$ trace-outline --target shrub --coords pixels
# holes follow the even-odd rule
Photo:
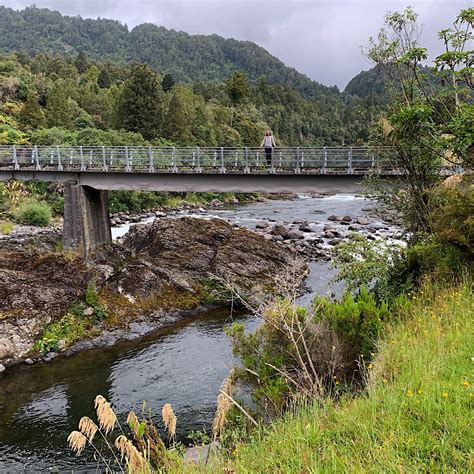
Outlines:
[[[334,266],[338,271],[336,279],[343,282],[347,291],[356,291],[362,287],[368,288],[379,303],[383,301],[390,303],[400,294],[407,293],[413,289],[415,282],[415,276],[409,266],[407,259],[407,250],[400,245],[383,240],[369,241],[366,237],[354,234],[351,239],[338,245],[335,249]]]
[[[20,223],[30,225],[44,227],[50,224],[52,213],[51,207],[47,203],[38,201],[32,198],[28,198],[21,202],[15,212],[15,220]]]
[[[3,235],[8,235],[12,233],[14,226],[12,222],[8,221],[2,221],[4,222],[0,222],[0,233],[5,234]]]
[[[316,298],[314,305],[315,318],[328,323],[330,327],[334,329],[346,346],[346,351],[349,355],[349,359],[356,360],[361,357],[366,361],[370,360],[372,353],[384,327],[384,321],[388,319],[389,314],[389,309],[386,303],[377,304],[375,298],[366,288],[362,288],[355,298],[349,293],[345,294],[340,302],[333,302],[327,299],[321,298]]]

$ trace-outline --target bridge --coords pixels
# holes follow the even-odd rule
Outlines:
[[[108,190],[182,191],[189,192],[353,192],[358,190],[363,177],[371,174],[386,175],[399,175],[388,157],[391,149],[381,149],[381,154],[377,157],[364,147],[308,147],[274,148],[270,157],[263,148],[235,147],[185,147],[71,146],[0,146],[0,180],[57,181],[65,183],[64,228],[64,248],[79,251],[86,256],[99,246],[111,240],[111,233],[108,206]]]

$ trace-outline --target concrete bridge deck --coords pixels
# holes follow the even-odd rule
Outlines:
[[[355,191],[362,177],[369,174],[398,174],[388,160],[390,149],[383,149],[384,160],[371,154],[367,147],[318,147],[274,148],[269,164],[264,150],[259,148],[137,147],[116,147],[0,146],[0,180],[16,179],[20,180],[67,181],[101,190],[116,190],[131,189],[162,191],[267,192]]]

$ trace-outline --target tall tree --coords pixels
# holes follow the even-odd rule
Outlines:
[[[172,75],[168,73],[163,77],[162,87],[164,92],[166,92],[170,91],[173,87],[175,83],[175,81]]]
[[[87,71],[90,65],[89,60],[87,56],[84,52],[80,51],[77,55],[74,61],[74,65],[76,66],[78,72],[81,74]]]
[[[41,106],[39,105],[37,97],[35,93],[30,93],[26,101],[20,111],[18,117],[20,124],[25,128],[30,129],[40,128],[44,126],[45,122],[45,115]]]
[[[192,117],[194,110],[193,99],[194,99],[192,91],[188,88],[184,86],[176,86],[173,91],[173,95],[170,102],[166,116],[164,128],[164,133],[166,137],[179,142],[186,143],[190,142],[192,140],[191,131]]]
[[[118,105],[117,122],[118,127],[131,131],[140,132],[147,139],[152,139],[159,136],[163,120],[164,96],[159,75],[149,67],[145,65],[137,65],[133,69],[131,78],[126,82],[121,94]]]
[[[104,89],[110,87],[111,83],[110,76],[107,70],[105,69],[101,69],[97,80],[97,84],[98,84],[100,88]]]
[[[58,80],[53,85],[48,94],[46,113],[47,124],[49,127],[60,126],[67,128],[71,127],[72,116],[68,99],[63,82],[65,81]]]
[[[248,83],[247,78],[245,74],[241,72],[235,72],[232,78],[227,81],[226,86],[226,90],[229,97],[235,105],[243,102],[250,94],[250,87]]]

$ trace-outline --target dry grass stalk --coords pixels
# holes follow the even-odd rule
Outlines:
[[[105,434],[110,433],[114,428],[117,422],[117,417],[110,404],[103,396],[99,395],[95,398],[95,406],[96,410],[100,428],[104,430]]]
[[[127,422],[130,427],[135,434],[137,434],[140,423],[136,414],[134,411],[130,411],[127,417]]]
[[[87,441],[86,435],[85,437],[83,433],[82,433],[78,431],[72,431],[68,437],[67,440],[70,447],[76,454],[78,456],[80,455],[86,445]]]
[[[95,424],[93,420],[86,416],[82,417],[79,423],[79,428],[82,433],[86,436],[90,444],[92,441],[94,437],[98,430],[98,426]]]
[[[224,381],[220,389],[222,393],[219,394],[217,401],[217,407],[215,415],[213,422],[213,427],[212,429],[214,441],[222,433],[225,423],[227,415],[233,404],[224,394],[231,396],[233,383],[233,369],[228,377]]]
[[[125,435],[121,435],[116,438],[114,445],[120,453],[122,459],[124,458],[126,459],[129,471],[130,474],[136,473],[145,474],[151,472],[150,467],[145,458]]]
[[[176,431],[177,418],[176,417],[170,404],[168,403],[163,406],[162,411],[162,416],[163,422],[168,432],[169,438],[174,438]]]

